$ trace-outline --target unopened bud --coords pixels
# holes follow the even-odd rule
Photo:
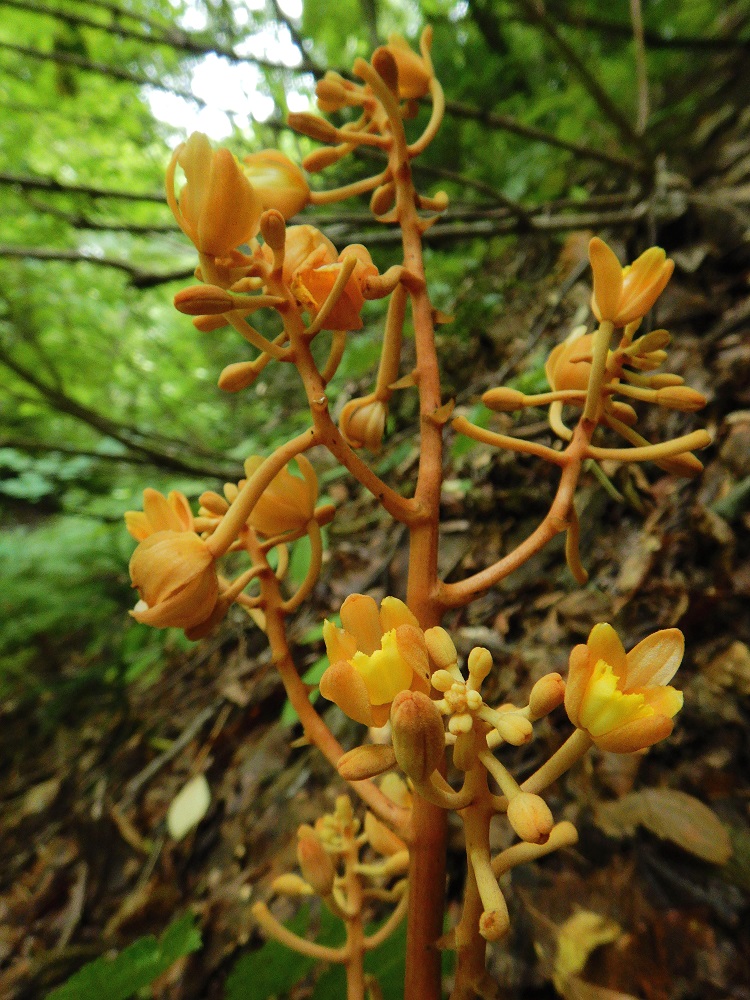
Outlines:
[[[496,387],[485,392],[482,397],[482,401],[485,406],[490,409],[497,412],[508,412],[523,409],[525,405],[526,398],[525,394],[516,389],[504,387]]]
[[[302,165],[305,170],[310,173],[316,173],[336,163],[346,155],[350,150],[345,146],[341,147],[319,149],[307,155],[302,161]]]
[[[211,315],[221,315],[234,309],[234,297],[224,289],[214,285],[197,285],[183,289],[174,296],[174,306],[181,313],[192,316]]]
[[[509,917],[507,911],[501,910],[493,910],[491,911],[484,911],[481,915],[479,922],[479,931],[482,937],[488,941],[498,941],[506,934],[509,929]]]
[[[370,844],[377,853],[386,856],[393,855],[408,850],[407,846],[404,841],[400,838],[369,811],[365,813],[364,832]]]
[[[393,182],[389,182],[376,188],[371,198],[370,205],[371,212],[376,215],[382,215],[393,207],[395,200],[395,186]]]
[[[316,97],[318,106],[322,112],[329,113],[339,111],[349,103],[346,89],[342,82],[332,74],[328,73],[316,84]]]
[[[436,667],[444,670],[457,663],[458,655],[454,644],[448,632],[440,626],[435,626],[425,631],[425,639],[429,654]]]
[[[324,897],[332,891],[335,875],[335,871],[330,858],[311,828],[302,825],[298,831],[297,857],[300,867],[306,880],[316,893]]]
[[[238,392],[250,386],[257,378],[259,373],[257,366],[254,362],[237,362],[229,365],[224,368],[219,376],[218,383],[219,388],[228,392]]]
[[[648,377],[648,382],[650,387],[656,389],[661,389],[674,386],[679,386],[684,384],[684,379],[679,375],[668,373],[657,373]]]
[[[528,843],[539,844],[545,843],[554,824],[551,812],[545,801],[540,796],[527,792],[520,792],[509,801],[507,814],[510,824],[520,839]]]
[[[537,719],[545,716],[562,704],[565,694],[565,683],[559,673],[549,673],[535,683],[530,694],[529,705],[532,718]]]
[[[611,414],[627,425],[632,426],[636,424],[637,420],[637,414],[634,408],[630,405],[619,400],[611,401]]]
[[[314,894],[314,888],[299,876],[292,873],[288,873],[277,877],[272,883],[271,888],[274,893],[292,896],[309,896]]]
[[[284,217],[279,210],[270,209],[261,215],[260,227],[265,243],[275,252],[282,250],[285,244],[286,230],[286,225]]]
[[[375,777],[395,766],[396,760],[392,746],[386,745],[367,745],[357,747],[343,755],[337,763],[337,768],[342,778],[347,781],[357,781]]]
[[[686,386],[672,386],[656,390],[656,401],[660,406],[684,412],[694,412],[704,407],[707,402],[706,398],[698,391]]]
[[[425,782],[438,766],[444,755],[445,731],[441,715],[433,701],[422,692],[406,690],[398,693],[392,703],[391,716],[393,747],[398,764],[405,773],[417,783]]]
[[[502,739],[511,745],[520,746],[528,742],[534,733],[530,722],[526,717],[515,711],[508,712],[499,712],[495,723],[495,727]]]
[[[640,354],[644,354],[663,349],[667,347],[671,341],[671,337],[668,331],[664,329],[658,329],[649,333],[638,339],[632,346]]]
[[[471,677],[477,686],[481,684],[491,671],[493,664],[492,656],[488,649],[481,647],[475,647],[470,652],[468,658],[468,670]]]
[[[328,122],[318,116],[305,112],[291,113],[288,117],[288,123],[291,128],[317,141],[329,144],[339,143],[339,134],[337,129]]]
[[[202,332],[212,332],[216,330],[221,329],[229,325],[223,315],[202,315],[195,318],[192,321],[195,328]]]
[[[691,452],[687,452],[665,459],[660,459],[656,464],[665,471],[673,475],[680,476],[686,478],[692,478],[700,474],[703,470],[703,464]]]
[[[373,67],[386,84],[393,94],[397,95],[399,79],[398,68],[395,60],[388,48],[381,46],[374,51],[371,61]]]

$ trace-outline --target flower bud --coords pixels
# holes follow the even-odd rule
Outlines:
[[[391,92],[398,95],[399,89],[399,77],[397,65],[393,55],[389,49],[381,46],[374,51],[371,60],[372,66],[379,75]]]
[[[221,315],[235,308],[233,296],[225,290],[217,286],[211,285],[197,285],[183,289],[174,296],[174,306],[181,313],[192,316],[209,315]]]
[[[138,621],[158,627],[174,626],[186,629],[200,624],[210,617],[218,600],[219,586],[213,555],[203,540],[193,533],[185,531],[163,530],[150,535],[139,544],[130,560],[130,573],[133,584],[138,590],[142,600],[131,613]]]
[[[481,915],[479,923],[479,931],[482,937],[488,941],[495,941],[499,940],[506,934],[509,929],[509,916],[506,910],[493,910],[491,911],[484,911]]]
[[[485,392],[482,397],[482,401],[485,406],[490,409],[497,412],[508,412],[523,409],[525,405],[526,398],[525,394],[516,389],[505,387],[496,387]]]
[[[392,746],[377,744],[357,747],[343,755],[337,763],[337,768],[342,778],[347,781],[357,781],[375,777],[392,768],[396,761]]]
[[[467,665],[470,676],[478,688],[491,671],[493,664],[492,656],[488,649],[481,647],[475,647],[469,653]]]
[[[658,405],[683,412],[694,412],[704,407],[707,402],[706,398],[699,392],[686,386],[671,386],[658,389],[656,393],[656,401]]]
[[[400,97],[407,100],[418,99],[426,95],[429,91],[432,74],[425,60],[413,50],[402,36],[393,33],[389,38],[387,48],[395,63],[398,71],[398,92]]]
[[[375,215],[382,215],[393,207],[395,200],[395,185],[391,181],[376,188],[371,198],[370,205],[371,212]]]
[[[324,897],[330,894],[334,885],[335,872],[331,859],[310,827],[301,826],[298,831],[297,858],[301,869],[306,880],[317,894]]]
[[[400,838],[369,811],[365,813],[364,832],[370,844],[377,853],[387,857],[408,850],[407,846],[404,841]]]
[[[217,384],[221,390],[233,393],[241,391],[253,384],[259,375],[258,365],[254,362],[236,362],[225,367],[221,372]]]
[[[438,766],[444,755],[445,731],[441,715],[433,701],[422,692],[405,690],[395,696],[391,709],[393,747],[398,764],[405,773],[417,783],[426,781]]]
[[[251,183],[262,204],[263,210],[276,209],[287,219],[301,211],[308,203],[310,195],[309,185],[300,168],[284,154],[276,150],[266,150],[244,157],[244,173]]]
[[[520,839],[528,843],[539,844],[545,843],[554,824],[551,812],[545,801],[538,795],[526,792],[520,792],[509,801],[507,814],[509,822]]]
[[[313,894],[314,890],[306,881],[299,876],[293,873],[285,873],[275,879],[272,883],[271,888],[273,893],[294,896],[309,896]]]
[[[291,128],[317,141],[328,144],[336,144],[339,140],[339,134],[337,129],[325,120],[315,115],[306,112],[289,114],[288,123]]]
[[[354,448],[360,448],[364,447],[373,452],[378,452],[381,448],[388,408],[387,403],[370,395],[365,397],[354,399],[345,405],[341,413],[339,426],[342,435],[349,445]]]
[[[504,741],[515,746],[522,746],[532,738],[533,732],[532,725],[526,717],[518,712],[512,711],[499,711],[495,723],[495,728]]]
[[[565,694],[565,683],[559,673],[549,673],[535,683],[530,694],[529,705],[532,718],[539,719],[545,716],[562,704]]]
[[[437,668],[444,670],[457,663],[458,655],[454,644],[448,632],[440,626],[436,626],[425,631],[425,638],[429,655]]]

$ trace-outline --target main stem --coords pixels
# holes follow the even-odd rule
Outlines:
[[[415,195],[405,143],[402,132],[394,135],[391,163],[397,190],[397,209],[402,232],[405,267],[420,280],[420,287],[411,292],[412,313],[416,348],[416,377],[420,400],[420,458],[415,501],[423,516],[409,526],[410,538],[407,603],[424,629],[440,624],[441,612],[436,598],[440,492],[442,484],[442,427],[430,418],[440,406],[440,378],[435,344],[432,306],[426,289],[421,240],[421,226],[415,207]],[[445,883],[447,813],[415,794],[413,808],[410,862],[405,991],[405,1000],[439,1000],[441,993],[441,964],[436,942],[443,930]]]

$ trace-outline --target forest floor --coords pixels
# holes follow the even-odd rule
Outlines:
[[[684,631],[688,652],[676,680],[686,697],[672,738],[647,753],[628,757],[599,753],[554,786],[549,798],[555,817],[573,819],[581,835],[577,847],[515,872],[509,894],[513,930],[507,941],[491,948],[491,967],[507,997],[550,999],[556,934],[577,909],[591,910],[620,926],[614,942],[593,952],[582,978],[620,993],[580,993],[612,1000],[624,993],[650,1000],[750,1000],[750,829],[750,308],[746,261],[682,234],[675,279],[664,297],[658,320],[675,335],[668,367],[710,398],[701,415],[662,414],[660,438],[707,425],[714,439],[699,480],[675,480],[653,467],[604,467],[624,499],[616,501],[590,473],[579,490],[583,559],[593,582],[579,589],[564,565],[560,546],[553,545],[500,587],[446,622],[463,655],[475,644],[489,647],[497,664],[488,693],[497,701],[527,694],[532,683],[548,670],[565,670],[569,651],[599,620],[612,622],[630,646],[651,631],[676,625]],[[261,945],[249,906],[266,897],[273,877],[295,866],[296,827],[328,810],[342,787],[315,749],[292,746],[300,731],[278,722],[286,698],[257,630],[233,615],[218,633],[167,665],[154,684],[131,686],[124,702],[82,696],[74,717],[46,732],[32,708],[2,714],[0,795],[5,815],[0,853],[0,996],[12,1000],[41,997],[87,960],[146,934],[159,935],[175,915],[191,907],[201,926],[204,946],[163,975],[154,994],[172,1000],[219,1000],[227,974],[240,955]],[[588,294],[585,274],[553,309],[546,298],[580,264],[583,234],[570,238],[559,260],[538,239],[521,240],[498,265],[514,272],[501,320],[460,344],[449,326],[442,329],[446,390],[459,385],[458,406],[469,406],[504,371],[510,378],[524,368],[527,332],[541,325],[540,350],[561,340]],[[453,580],[480,567],[530,531],[545,513],[556,479],[536,462],[479,448],[450,451],[443,501],[443,569]],[[323,578],[294,632],[299,641],[351,592],[404,595],[404,541],[401,531],[340,479],[333,490],[339,507]],[[721,835],[687,799],[681,833],[662,814],[639,826],[644,813],[611,808],[625,796],[645,789],[678,790],[708,805],[730,836],[734,854],[725,865],[704,859],[720,850]],[[177,791],[196,773],[206,773],[213,804],[196,831],[176,843],[165,832],[165,814]],[[565,740],[571,726],[560,709],[542,724],[539,739],[507,758],[521,778]],[[454,919],[463,877],[460,828],[451,826],[449,917]],[[326,712],[342,743],[353,745],[360,731],[335,709]],[[541,410],[518,421],[527,437],[550,441]],[[416,446],[390,472],[402,484],[414,477]],[[321,656],[321,644],[296,644],[301,672]],[[309,977],[293,994],[299,1000],[313,992]],[[513,420],[497,415],[492,426],[510,430]],[[645,418],[646,433],[656,439],[654,414]]]

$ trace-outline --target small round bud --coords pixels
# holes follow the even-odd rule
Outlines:
[[[554,824],[554,820],[550,810],[546,803],[540,796],[525,792],[520,792],[509,802],[507,815],[509,822],[516,833],[523,841],[535,844],[541,844],[545,843]]]
[[[532,738],[533,730],[531,723],[525,716],[515,711],[499,712],[495,722],[495,727],[502,739],[509,744],[516,746],[524,745]]]
[[[439,625],[425,630],[425,639],[429,654],[436,667],[444,670],[457,663],[458,655],[454,644],[448,632]]]
[[[491,671],[493,664],[492,656],[488,649],[481,647],[475,647],[470,652],[468,658],[468,670],[471,677],[477,685],[481,684]]]
[[[370,209],[374,215],[381,215],[388,211],[392,208],[395,201],[395,185],[391,181],[375,189],[371,198],[370,205]]]
[[[565,683],[559,673],[549,673],[535,683],[530,694],[529,705],[532,717],[537,720],[547,715],[563,702],[565,694]]]
[[[391,716],[393,747],[398,764],[405,773],[417,783],[426,781],[438,766],[444,755],[445,733],[442,717],[434,703],[429,697],[418,691],[405,690],[397,694],[392,703]]]
[[[339,140],[339,135],[337,129],[325,120],[307,112],[289,114],[288,123],[291,128],[317,141],[328,144],[336,144]]]
[[[499,910],[483,911],[479,921],[479,931],[482,937],[488,941],[498,941],[506,934],[509,929],[509,919],[507,911]]]

